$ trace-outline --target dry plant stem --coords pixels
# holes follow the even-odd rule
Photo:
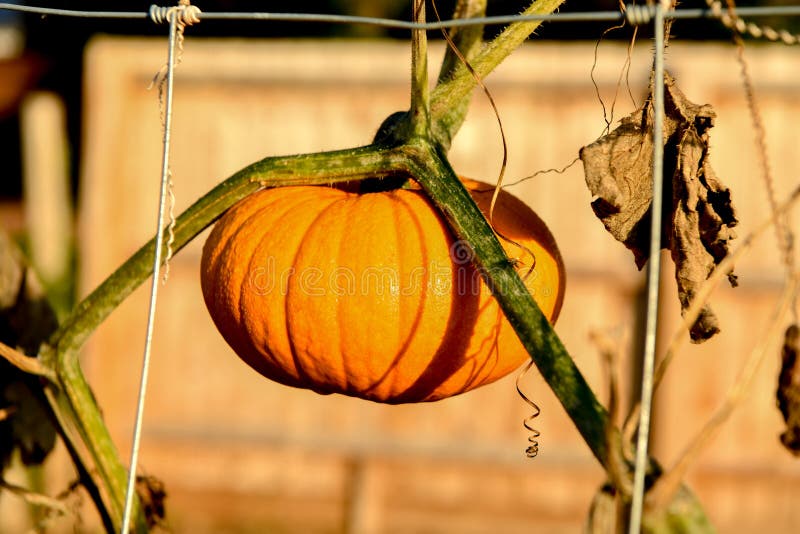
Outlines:
[[[777,209],[778,205],[773,176],[767,153],[766,132],[745,55],[745,46],[742,37],[737,31],[733,31],[733,39],[737,49],[737,61],[740,67],[740,73],[755,135],[756,146],[763,179],[770,208],[774,213]],[[775,227],[776,239],[781,250],[786,271],[787,282],[792,276],[795,271],[794,246],[794,236],[789,222],[788,215],[776,216]],[[736,17],[734,3],[729,0],[729,11],[732,17]],[[793,312],[796,322],[798,313],[796,300],[793,304]]]
[[[768,219],[763,222],[744,238],[738,248],[724,258],[702,286],[684,315],[680,324],[675,330],[665,353],[654,374],[654,391],[658,388],[671,362],[686,339],[686,333],[690,325],[694,323],[715,288],[732,270],[737,262],[750,248],[756,239],[775,223],[777,219],[786,213],[800,197],[800,186],[793,191],[785,202],[778,206]],[[623,430],[623,444],[628,443],[636,430],[636,424],[638,420],[639,404],[637,403],[632,409],[626,420]]]
[[[0,341],[0,356],[4,358],[10,363],[22,371],[31,374],[44,377],[51,381],[55,381],[55,376],[50,368],[42,364],[38,358],[28,356]]]
[[[58,499],[45,495],[31,491],[23,487],[9,483],[4,480],[0,479],[0,490],[4,490],[16,495],[22,499],[27,503],[31,505],[48,508],[60,515],[67,515],[69,511],[64,503]]]
[[[455,68],[452,76],[438,84],[431,94],[431,116],[434,139],[443,147],[447,147],[464,119],[453,113],[470,94],[477,84],[475,77],[463,64]],[[519,21],[511,24],[499,35],[472,58],[468,58],[478,78],[483,79],[530,36],[541,23],[541,21]],[[521,14],[528,15],[553,13],[565,0],[536,0]]]
[[[734,384],[730,389],[723,404],[681,454],[671,469],[656,481],[648,497],[648,506],[659,510],[671,502],[678,490],[687,471],[708,444],[713,439],[737,406],[741,403],[750,387],[757,372],[767,353],[770,343],[779,335],[798,288],[798,276],[793,276],[784,291],[781,298],[768,323],[768,327],[751,353]]]
[[[629,475],[629,464],[623,454],[622,448],[613,446],[617,431],[615,427],[619,412],[619,392],[618,369],[619,355],[621,351],[621,344],[612,340],[608,334],[595,331],[590,334],[590,339],[598,348],[604,366],[607,370],[608,376],[609,398],[608,404],[609,420],[606,432],[606,439],[609,450],[609,463],[607,474],[614,488],[620,492],[624,500],[628,500],[632,490],[632,482]]]
[[[622,23],[604,30],[600,37],[596,42],[594,48],[593,64],[590,70],[590,79],[594,88],[596,96],[602,110],[603,120],[605,124],[600,136],[610,133],[612,124],[614,123],[614,110],[616,106],[617,98],[622,77],[625,72],[625,64],[622,68],[609,111],[607,109],[605,103],[601,94],[599,86],[594,76],[598,63],[598,58],[600,46],[607,35],[614,31],[624,28],[626,23],[623,21]],[[625,63],[629,65],[630,57],[630,51],[633,45],[633,41],[635,38],[635,34],[638,30],[638,26],[634,26],[634,33],[629,50],[629,55]],[[625,11],[623,6],[622,11]]]

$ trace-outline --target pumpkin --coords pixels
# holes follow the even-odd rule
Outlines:
[[[201,264],[201,282],[204,299],[214,323],[235,353],[255,370],[273,381],[322,393],[339,393],[385,403],[432,401],[456,395],[494,381],[518,368],[529,356],[471,261],[470,249],[455,241],[449,228],[422,191],[408,189],[363,193],[325,186],[294,186],[260,190],[237,203],[217,222],[205,244]],[[553,322],[562,304],[565,276],[562,260],[554,239],[542,220],[527,206],[507,192],[500,193],[492,220],[505,248],[542,311]],[[484,215],[488,213],[493,187],[474,181],[464,181]]]

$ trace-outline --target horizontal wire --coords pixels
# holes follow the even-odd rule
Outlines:
[[[286,22],[301,22],[347,24],[360,24],[399,29],[418,30],[437,30],[448,28],[477,25],[494,25],[525,21],[568,22],[617,21],[624,19],[625,15],[619,11],[598,11],[594,12],[493,16],[464,19],[457,19],[423,23],[383,18],[328,14],[297,13],[243,12],[203,12],[198,15],[202,20],[252,20]],[[149,12],[111,11],[87,11],[51,8],[4,3],[0,3],[0,9],[50,16],[115,19],[149,19]],[[800,5],[792,6],[750,7],[736,7],[737,16],[748,17],[787,16],[800,16]],[[718,18],[709,8],[685,9],[665,11],[665,18],[679,19]]]
[[[62,9],[4,3],[0,3],[0,9],[28,13],[38,14],[44,16],[50,15],[77,18],[96,18],[119,19],[146,19],[150,17],[148,12],[99,11],[89,11]]]

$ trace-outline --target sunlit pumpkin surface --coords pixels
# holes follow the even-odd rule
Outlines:
[[[359,194],[328,187],[302,186],[262,190],[240,201],[218,221],[204,247],[201,268],[202,289],[208,310],[225,340],[246,363],[270,380],[323,393],[340,393],[386,403],[433,401],[464,392],[503,377],[529,359],[526,352],[470,260],[469,248],[459,244],[421,191],[405,190]],[[543,222],[517,198],[503,192],[493,214],[494,229],[524,247],[500,239],[543,313],[554,322],[563,299],[564,269],[555,241]],[[465,180],[480,208],[488,215],[492,186]]]

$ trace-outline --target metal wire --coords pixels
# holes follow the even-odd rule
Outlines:
[[[659,302],[659,288],[661,265],[661,248],[663,185],[663,150],[664,86],[665,10],[661,1],[654,5],[653,19],[655,46],[654,52],[653,97],[653,161],[652,174],[653,182],[652,201],[650,210],[651,218],[650,246],[648,262],[647,291],[647,310],[642,368],[640,414],[636,446],[634,479],[629,526],[629,534],[639,534],[641,527],[645,487],[645,477],[649,461],[648,453],[651,415]]]
[[[38,14],[44,16],[48,15],[78,18],[128,19],[145,19],[149,16],[147,12],[131,12],[109,11],[95,11],[73,10],[32,6],[4,3],[0,3],[0,9],[27,13]]]
[[[254,20],[283,22],[346,24],[359,24],[410,30],[420,29],[431,30],[477,25],[496,25],[524,21],[569,22],[622,21],[626,16],[619,11],[597,11],[590,12],[520,15],[504,15],[465,19],[455,19],[423,23],[383,18],[328,14],[297,13],[243,12],[204,12],[199,16],[203,20]],[[50,16],[85,18],[147,20],[149,16],[149,12],[72,10],[20,5],[0,2],[0,9]],[[793,6],[741,7],[736,9],[737,15],[746,17],[800,16],[800,5]],[[665,10],[664,17],[675,19],[720,18],[710,8]]]
[[[154,323],[162,257],[163,238],[164,236],[163,223],[165,211],[169,178],[169,164],[171,133],[175,46],[179,14],[173,11],[169,17],[170,24],[166,80],[162,164],[155,247],[152,278],[145,343],[134,427],[122,525],[120,534],[126,534],[129,530],[132,508],[134,500],[136,475],[141,437],[141,432],[149,371]]]

